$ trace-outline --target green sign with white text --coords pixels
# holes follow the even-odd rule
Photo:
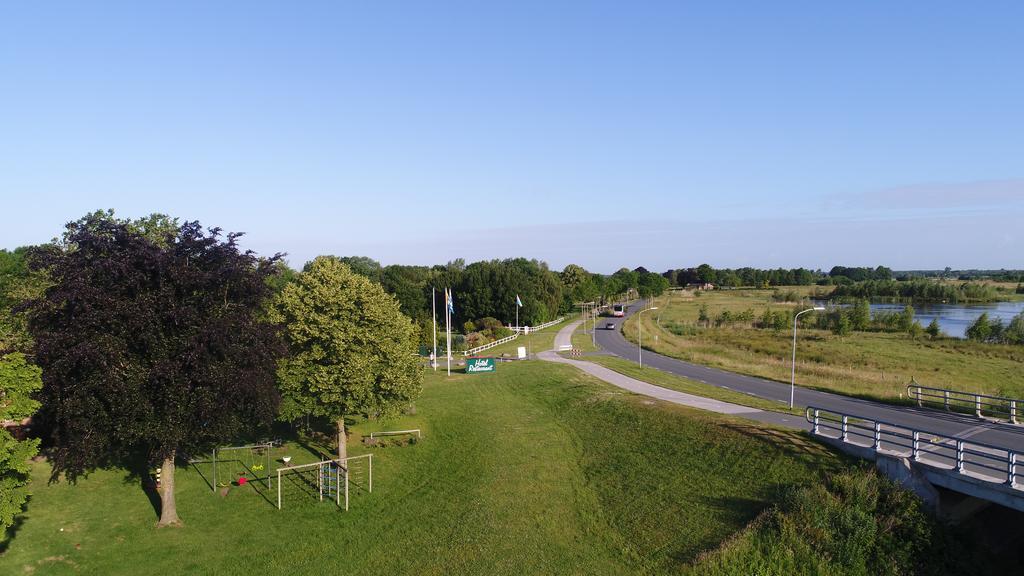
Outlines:
[[[494,358],[488,357],[486,358],[471,358],[467,359],[465,371],[467,374],[471,373],[496,372],[496,366]]]

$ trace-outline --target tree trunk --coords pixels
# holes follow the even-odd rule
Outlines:
[[[177,514],[176,510],[175,495],[174,491],[175,485],[175,453],[171,452],[169,456],[164,459],[161,471],[161,515],[158,523],[158,527],[172,526],[179,526],[182,524]]]
[[[338,459],[343,461],[347,456],[347,435],[345,429],[345,423],[343,417],[337,420],[338,438]]]

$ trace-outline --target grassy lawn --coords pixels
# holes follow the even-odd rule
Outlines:
[[[569,367],[537,362],[502,363],[495,374],[445,376],[429,372],[416,412],[394,421],[360,422],[354,427],[350,453],[374,452],[374,493],[354,492],[351,511],[346,513],[290,487],[281,511],[254,488],[233,488],[226,498],[213,494],[196,469],[181,466],[177,471],[179,509],[185,528],[156,530],[154,508],[137,484],[119,470],[99,471],[73,485],[47,483],[47,465],[35,466],[34,495],[21,525],[0,557],[0,574],[272,573],[457,574],[606,574],[675,572],[735,533],[777,499],[784,487],[817,482],[825,472],[846,467],[845,461],[804,436],[624,394]],[[425,438],[414,445],[371,449],[358,442],[361,433],[402,427],[423,428]],[[312,459],[317,448],[289,444],[284,450],[298,461]]]
[[[912,377],[921,385],[1024,397],[1024,347],[993,345],[950,339],[913,339],[901,333],[855,332],[845,336],[837,336],[828,331],[801,329],[798,342],[797,383],[803,386],[898,403]],[[725,309],[734,312],[752,309],[757,317],[767,308],[791,307],[795,305],[771,302],[771,290],[739,290],[704,293],[698,297],[689,292],[660,298],[658,311],[643,315],[645,348],[696,363],[785,382],[790,378],[791,331],[778,332],[747,327],[704,328],[696,326],[700,306],[705,305],[712,318]],[[637,318],[632,316],[624,325],[624,334],[636,342]],[[687,333],[678,336],[669,330],[673,325]],[[658,333],[657,340],[647,337]]]

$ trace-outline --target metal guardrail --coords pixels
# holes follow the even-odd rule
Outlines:
[[[1017,424],[1017,405],[1024,400],[946,389],[926,387],[912,383],[907,386],[908,397],[917,400],[918,407],[926,404],[942,405],[944,409],[969,413],[973,411],[976,416],[981,417],[987,415],[1000,417],[1013,424]]]
[[[813,426],[813,434],[836,440],[880,453],[907,457],[929,466],[1024,491],[1024,485],[1018,485],[1017,461],[1020,454],[1015,450],[963,439],[941,433],[908,427],[879,420],[808,406],[804,416]],[[834,437],[821,431],[830,430],[838,433]],[[869,444],[859,443],[854,439],[867,439]]]

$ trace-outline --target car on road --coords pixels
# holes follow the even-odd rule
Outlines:
[[[607,324],[606,322],[605,329],[608,330],[614,330],[616,326],[614,322],[608,322]]]

